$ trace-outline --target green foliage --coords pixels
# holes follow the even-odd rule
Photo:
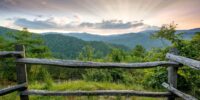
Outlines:
[[[180,40],[180,36],[182,33],[175,34],[176,30],[176,27],[177,25],[173,23],[169,24],[163,25],[159,31],[152,35],[152,37],[156,38],[160,38],[168,40],[173,43],[179,42]]]
[[[167,72],[166,68],[163,68],[160,67],[153,69],[150,71],[149,70],[145,72],[148,74],[145,75],[145,79],[143,83],[146,87],[150,87],[155,89],[159,89],[163,87],[162,86],[161,84],[164,82],[167,82]]]
[[[42,36],[45,42],[45,43],[49,48],[52,52],[54,57],[56,58],[65,59],[76,59],[82,55],[83,56],[86,54],[79,54],[84,50],[82,49],[88,46],[93,48],[94,49],[93,53],[94,51],[93,57],[96,58],[103,58],[108,54],[111,52],[112,48],[119,48],[123,49],[128,50],[128,48],[122,45],[118,45],[110,44],[102,42],[92,41],[84,41],[80,39],[78,39],[74,37],[67,36],[59,34],[47,34]]]
[[[97,70],[93,69],[91,70],[87,70],[87,73],[83,74],[83,79],[88,81],[105,82],[107,81],[108,82],[123,83],[129,85],[135,83],[137,81],[135,77],[137,75],[135,74],[136,72],[138,76],[139,74],[139,72],[131,70],[119,69],[99,69]],[[130,62],[134,62],[137,58],[138,61],[141,61],[142,58],[142,53],[145,53],[145,49],[141,46],[138,46],[138,48],[134,49],[134,52],[132,56],[129,54],[133,52],[131,50],[130,53],[116,48],[113,48],[111,52],[107,57],[105,61],[108,62],[126,62],[128,59]],[[141,50],[136,53],[136,50],[140,49],[138,50]],[[137,57],[138,54],[141,54],[141,55]],[[138,59],[139,57],[140,59],[140,60]]]
[[[110,82],[111,82],[112,78],[110,74],[109,72],[108,74],[108,70],[100,70],[102,69],[98,70],[92,69],[94,70],[90,69],[92,70],[87,70],[87,73],[83,74],[83,79],[87,81],[103,82],[107,82],[105,81]]]
[[[0,50],[4,50],[3,49],[5,46],[5,41],[4,43],[5,39],[1,36],[0,37]]]
[[[141,83],[142,85],[143,83],[146,88],[149,87],[156,89],[161,89],[162,87],[162,85],[160,85],[164,82],[167,82],[167,70],[166,68],[162,68],[161,66],[159,67],[158,67],[150,69],[144,69],[144,73],[145,73],[143,77],[144,78],[142,82]],[[144,59],[146,62],[153,61],[163,61],[165,59],[165,55],[167,51],[165,49],[161,49],[155,48],[147,52]]]
[[[200,51],[199,53],[200,49],[200,32],[197,32],[194,36],[191,41],[184,41],[183,39],[182,44],[183,45],[178,46],[179,50],[181,55],[184,56],[195,59],[200,60]]]
[[[45,45],[44,47],[44,42],[40,36],[40,35],[35,34],[28,32],[29,31],[25,28],[21,31],[19,31],[15,33],[11,32],[7,33],[7,34],[9,38],[10,44],[9,42],[10,49],[14,49],[14,46],[17,44],[24,45],[26,49],[26,56],[29,57],[38,57],[36,58],[45,57],[49,57],[51,56],[49,50]]]
[[[114,69],[110,70],[106,69],[107,70],[103,69],[90,69],[85,71],[87,72],[84,74],[83,75],[83,79],[89,81],[104,82],[108,81],[109,82],[119,82],[124,81],[124,77],[122,75],[122,70],[120,69]],[[84,58],[86,58],[81,60],[91,61],[93,58],[94,60],[93,55],[94,49],[91,47],[87,46],[83,48],[83,52],[80,53],[85,54],[84,57]],[[110,55],[112,61],[117,62],[121,62],[119,61],[123,58],[120,57],[122,53],[122,51],[118,49],[113,49]]]
[[[146,52],[145,48],[140,45],[136,45],[134,49],[133,47],[132,54],[132,56],[141,57],[145,57],[146,53]]]
[[[115,48],[114,47],[109,55],[108,54],[109,61],[116,62],[122,62],[125,58],[125,52],[123,50]]]
[[[79,59],[82,60],[91,61],[94,57],[94,47],[93,49],[90,45],[86,45],[86,46],[82,48],[82,50],[79,55]]]
[[[87,70],[87,73],[85,74],[83,74],[83,79],[87,81],[103,82],[109,82],[120,83],[124,84],[129,85],[133,83],[133,81],[131,73],[127,73],[129,72],[127,70],[119,69],[100,69],[96,70],[94,69],[90,69],[92,70]]]
[[[15,60],[13,58],[5,59],[1,58],[3,59],[0,59],[0,64],[1,62],[0,69],[0,79],[4,80],[2,79],[6,80],[11,81],[16,81],[16,72],[15,63],[13,61]]]
[[[33,57],[42,58],[48,58],[51,56],[49,51],[47,47],[43,45],[45,44],[40,36],[41,35],[37,35],[29,32],[28,31],[25,27],[22,31],[12,32],[7,33],[8,38],[5,39],[9,42],[2,41],[6,48],[3,49],[6,50],[14,50],[14,46],[17,44],[19,44],[24,45],[26,49],[25,54],[26,52],[26,57],[30,57],[35,58]],[[1,62],[6,64],[0,65],[1,73],[3,73],[1,77],[3,78],[1,79],[8,79],[13,81],[16,80],[15,68],[14,59],[6,59]],[[48,72],[44,70],[48,70],[47,69],[40,67],[34,68],[37,66],[30,66],[32,67],[28,67],[28,72],[30,77],[29,80],[32,80],[39,79],[42,77],[44,79],[48,79],[52,78],[50,76],[48,77],[46,76]]]
[[[159,38],[163,38],[168,40],[172,42],[173,46],[171,47],[176,48],[177,48],[179,52],[179,56],[180,55],[191,58],[195,59],[199,59],[200,45],[200,35],[198,31],[195,36],[191,39],[193,40],[183,40],[181,37],[181,35],[184,33],[178,34],[177,35],[175,30],[176,26],[173,24],[169,24],[171,25],[165,25],[161,28],[162,29],[155,34],[154,33],[154,37]],[[198,84],[200,83],[200,79],[199,81],[200,76],[200,72],[187,67],[188,68],[183,67],[181,68],[179,68],[178,78],[180,79],[178,82],[178,88],[186,91],[191,90],[193,94],[200,91],[199,90],[200,88]],[[154,74],[157,75],[159,75],[160,72],[158,72]]]

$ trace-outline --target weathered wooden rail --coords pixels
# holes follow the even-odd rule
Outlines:
[[[16,62],[19,63],[32,64],[49,65],[64,67],[69,68],[131,68],[129,69],[134,68],[150,68],[158,66],[166,66],[164,67],[171,66],[178,67],[179,64],[175,62],[169,61],[160,61],[152,62],[136,63],[108,63],[92,62],[87,62],[72,60],[67,60],[51,59],[45,59],[29,58],[20,58],[22,59],[17,59]]]
[[[88,91],[54,91],[38,90],[30,90],[22,92],[22,95],[35,95],[52,96],[86,96],[84,95],[91,96],[118,96],[116,95],[125,96],[129,96],[133,95],[135,96],[152,97],[166,97],[170,96],[170,93],[168,92],[144,92],[140,91],[128,90],[104,90]]]
[[[177,96],[181,97],[186,100],[197,100],[197,99],[191,96],[180,91],[175,88],[164,82],[164,83],[161,84],[170,91],[177,95]]]
[[[197,100],[195,97],[191,96],[180,91],[176,89],[177,87],[177,73],[178,67],[180,67],[183,65],[181,64],[186,65],[194,69],[199,70],[200,70],[200,61],[198,61],[184,57],[171,54],[168,53],[165,57],[169,59],[169,61],[157,61],[153,62],[133,63],[111,63],[91,62],[87,62],[71,60],[48,59],[26,58],[25,57],[25,50],[23,46],[19,45],[16,46],[16,51],[14,51],[6,52],[8,51],[0,52],[0,58],[15,57],[16,59],[17,81],[19,85],[3,89],[0,90],[0,96],[16,91],[20,91],[20,99],[23,100],[28,100],[30,95],[54,96],[98,96],[103,95],[114,96],[118,95],[123,96],[134,96],[155,97],[166,97],[170,100],[175,100],[176,96],[180,97],[186,100]],[[168,84],[166,83],[161,84],[167,89],[168,89],[168,92],[147,92],[143,91],[125,90],[107,90],[85,91],[56,91],[34,90],[28,90],[27,79],[26,64],[50,65],[62,67],[67,68],[120,68],[126,68],[130,69],[137,68],[150,68],[159,66],[160,67],[168,67]]]
[[[6,51],[2,51],[1,53],[0,51],[0,58],[4,58],[13,57],[18,57],[22,55],[24,53],[21,51],[8,51],[10,52]]]
[[[27,83],[23,83],[23,84],[16,85],[11,87],[5,88],[0,90],[0,96],[10,93],[15,91],[20,90],[27,86]]]
[[[168,53],[167,52],[166,58],[167,58],[173,61],[186,65],[194,69],[199,70],[200,70],[200,61],[195,60],[188,58],[180,56],[175,55]]]

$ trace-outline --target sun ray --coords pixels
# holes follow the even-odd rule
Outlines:
[[[96,23],[100,23],[103,21],[111,21],[115,20],[121,22],[116,24],[141,22],[145,25],[156,26],[160,27],[162,24],[166,24],[174,21],[179,25],[178,29],[186,29],[200,27],[200,12],[199,14],[200,8],[200,0],[141,0],[41,0],[33,0],[29,1],[25,0],[0,0],[0,21],[2,22],[6,22],[6,19],[10,18],[12,19],[23,18],[32,21],[36,19],[45,20],[52,18],[62,18],[63,22],[61,21],[61,25],[66,25],[70,23],[74,25],[74,24],[89,23],[95,24]],[[86,32],[95,32],[99,34],[111,34],[118,31],[123,33],[135,31],[139,29],[131,27],[133,28],[120,30],[114,29],[85,29]],[[59,28],[55,30],[60,30],[77,31],[78,28],[69,28],[65,29]],[[18,28],[18,26],[13,23],[13,26],[8,22],[10,26]],[[78,29],[78,30],[85,31],[82,29]],[[35,17],[39,15],[42,17]],[[4,24],[0,23],[2,27]],[[71,27],[73,25],[67,25]],[[59,23],[58,21],[54,23]],[[31,30],[36,30],[35,28]],[[40,31],[39,29],[36,31]],[[56,20],[59,21],[61,20]]]

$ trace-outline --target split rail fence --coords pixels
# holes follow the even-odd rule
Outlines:
[[[195,70],[200,70],[200,61],[199,61],[184,57],[169,53],[166,54],[166,58],[170,60],[168,61],[157,61],[153,62],[135,63],[109,63],[91,62],[87,62],[71,60],[48,59],[26,58],[25,57],[25,50],[24,46],[20,45],[16,45],[15,50],[16,51],[4,51],[0,52],[0,58],[16,57],[16,63],[17,79],[18,85],[2,89],[0,89],[0,96],[2,96],[15,91],[19,91],[21,100],[29,100],[29,95],[53,96],[106,96],[118,96],[116,95],[125,96],[133,96],[154,97],[165,97],[169,99],[167,100],[175,100],[176,96],[186,100],[197,100],[196,98],[192,96],[182,92],[177,89],[177,74],[178,68],[182,66],[182,65],[186,65],[194,69]],[[116,68],[136,69],[138,68],[143,69],[143,68],[164,67],[168,67],[168,83],[165,82],[161,85],[164,87],[169,91],[165,92],[147,92],[143,91],[125,90],[106,90],[84,91],[58,91],[36,90],[29,90],[28,88],[26,64],[52,65],[67,68],[95,68],[99,69],[104,68],[109,68],[107,69]]]

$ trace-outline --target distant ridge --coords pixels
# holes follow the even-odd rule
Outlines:
[[[157,31],[155,30],[146,30],[148,31],[144,31],[135,33],[127,33],[116,35],[107,35],[109,36],[96,35],[88,33],[66,33],[50,32],[44,33],[41,35],[54,34],[62,34],[62,35],[75,37],[82,40],[87,41],[101,41],[103,42],[115,44],[122,45],[126,46],[130,48],[134,48],[137,44],[141,45],[147,49],[152,49],[150,48],[158,47],[160,48],[165,47],[170,45],[170,42],[166,41],[167,40],[155,39],[151,39],[151,34],[153,34]],[[196,32],[200,32],[200,28],[193,28],[195,29],[183,30],[178,30],[177,33],[184,32],[186,33],[184,35],[183,33],[183,38],[186,39],[191,39],[191,38],[195,33]],[[5,32],[9,30],[12,31],[16,31],[16,30],[3,27],[0,27],[0,34],[4,34]]]
[[[116,44],[124,45],[130,48],[132,48],[139,44],[140,45],[144,46],[146,49],[150,49],[155,47],[159,47],[160,48],[165,47],[170,45],[170,42],[165,40],[157,39],[151,39],[151,34],[153,34],[157,31],[155,30],[146,30],[148,31],[144,31],[135,33],[127,33],[116,35],[107,35],[109,36],[96,35],[88,33],[56,33],[59,34],[63,34],[69,36],[75,37],[86,41],[101,41]],[[182,30],[178,30],[177,33],[184,32],[186,33],[184,35],[183,33],[183,38],[186,39],[190,39],[195,33],[196,32],[200,32],[200,28],[194,28],[196,29]],[[48,34],[56,34],[53,32],[48,32],[50,33],[45,33]]]

